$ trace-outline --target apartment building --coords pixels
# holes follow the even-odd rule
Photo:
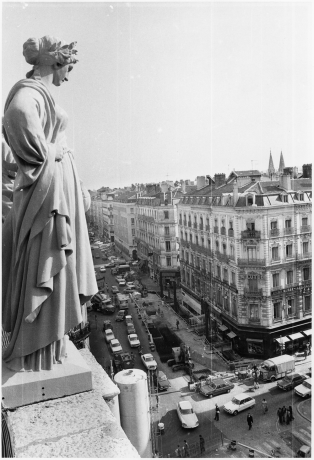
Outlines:
[[[182,194],[177,188],[171,187],[165,183],[160,186],[157,184],[148,184],[146,194],[137,198],[135,214],[137,252],[142,268],[149,270],[151,276],[158,281],[162,293],[167,285],[174,281],[179,281],[180,273],[178,234],[177,204]]]
[[[311,214],[312,186],[310,178],[293,179],[290,175],[281,175],[279,181],[260,181],[255,171],[235,171],[227,178],[222,174],[216,174],[213,179],[208,176],[209,184],[183,196],[178,204],[182,297],[184,306],[194,314],[206,313],[212,325],[233,342],[233,346],[240,354],[258,357],[268,357],[294,350],[311,335]]]
[[[136,260],[137,258],[137,244],[135,240],[136,235],[135,224],[135,209],[136,195],[132,192],[126,192],[114,197],[112,204],[113,223],[115,235],[115,246],[126,255]]]

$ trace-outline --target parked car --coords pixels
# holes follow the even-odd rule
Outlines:
[[[118,286],[125,286],[126,285],[126,281],[124,279],[124,278],[120,280],[118,284],[120,285]]]
[[[137,334],[132,333],[134,334],[129,334],[128,337],[129,343],[131,347],[138,347],[140,346],[140,342],[138,338]]]
[[[224,393],[228,393],[234,388],[234,384],[227,382],[226,382],[222,379],[214,379],[209,383],[207,383],[203,385],[201,385],[200,389],[200,393],[207,397],[211,398],[214,396],[219,395]]]
[[[278,389],[279,388],[283,390],[290,390],[301,384],[307,377],[303,375],[296,373],[292,373],[294,374],[287,375],[281,380],[277,382]]]
[[[127,326],[127,332],[128,336],[130,334],[135,334],[136,332],[135,328],[133,324],[134,323],[128,323]]]
[[[171,387],[171,385],[167,377],[163,371],[158,371],[158,373],[156,374],[154,374],[154,382],[156,386],[157,386],[159,391],[164,391],[169,390],[167,389]]]
[[[94,257],[96,258],[100,258],[100,257],[99,253],[96,253]]]
[[[124,294],[129,294],[134,292],[135,290],[135,288],[126,287],[123,291]]]
[[[254,398],[250,397],[247,393],[241,393],[243,394],[239,394],[232,398],[232,400],[225,404],[223,407],[225,411],[233,415],[237,415],[240,412],[244,410],[253,408],[254,407],[256,402]]]
[[[115,279],[118,283],[122,280],[124,279],[121,275],[117,275],[115,278]]]
[[[295,390],[294,390],[296,394],[304,398],[312,396],[311,395],[311,378],[309,378],[305,380],[304,379],[303,383],[295,387]]]
[[[139,261],[138,263],[138,260],[131,262],[131,265],[135,266],[138,265]]]
[[[132,315],[126,315],[125,318],[126,323],[130,322],[134,322],[133,321]]]
[[[105,340],[108,344],[111,340],[115,339],[113,332],[111,329],[107,329],[106,331],[105,329]]]
[[[125,312],[124,310],[120,310],[117,314],[116,318],[114,319],[117,321],[123,321],[124,319]]]
[[[112,329],[111,321],[109,320],[105,320],[103,323],[103,331],[106,331],[108,329]]]
[[[112,339],[110,342],[110,347],[113,353],[117,353],[121,352],[122,353],[123,351],[119,341],[116,339]]]
[[[105,266],[101,266],[100,268],[100,272],[106,272],[106,267]]]
[[[154,358],[153,355],[148,353],[149,354],[145,354],[141,355],[141,358],[144,365],[148,370],[156,370],[157,368],[157,363]]]
[[[183,428],[192,429],[190,428],[195,428],[200,425],[197,416],[194,412],[193,408],[190,402],[188,401],[180,401],[177,405],[177,414]]]
[[[117,286],[113,285],[111,288],[111,290],[112,294],[116,294],[120,292]]]

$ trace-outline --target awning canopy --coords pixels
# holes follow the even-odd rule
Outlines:
[[[298,333],[290,334],[289,336],[291,340],[298,340],[296,339],[304,338],[304,337],[300,332],[296,332]]]
[[[222,325],[218,327],[219,330],[223,332],[229,329],[228,328],[228,327],[224,325]]]
[[[237,337],[237,335],[232,331],[228,333],[227,332],[227,336],[231,339],[235,337]]]
[[[302,331],[303,334],[307,336],[311,336],[312,334],[312,329],[308,329],[310,330]]]
[[[246,341],[248,342],[252,342],[263,343],[263,339],[259,339],[247,338]]]
[[[290,338],[286,337],[282,337],[274,339],[280,344],[283,344],[287,342],[291,341]]]

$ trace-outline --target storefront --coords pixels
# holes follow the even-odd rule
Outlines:
[[[260,356],[261,358],[264,354],[264,343],[263,339],[248,338],[246,339],[247,345],[247,350],[249,355]]]
[[[182,305],[194,315],[201,315],[201,303],[195,299],[183,290],[182,291]]]

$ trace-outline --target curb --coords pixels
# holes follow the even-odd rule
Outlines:
[[[311,423],[311,419],[310,419],[303,414],[302,413],[300,407],[301,405],[305,403],[305,401],[301,401],[297,406],[297,411],[301,417],[305,419],[309,422]]]

